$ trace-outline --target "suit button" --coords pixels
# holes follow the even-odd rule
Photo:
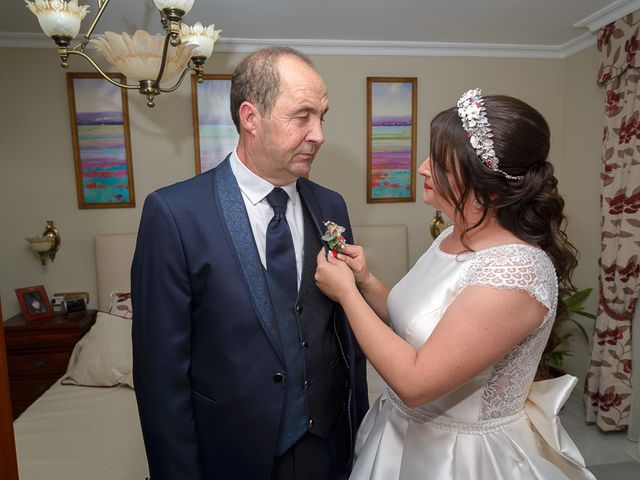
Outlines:
[[[305,349],[308,349],[309,345],[307,341],[303,341],[302,343],[302,347]]]
[[[308,427],[309,429],[313,428],[314,421],[312,420],[314,419],[309,419],[308,422]]]
[[[284,382],[284,376],[283,374],[278,372],[279,373],[274,374],[273,379],[274,383],[279,384],[283,382]]]
[[[307,389],[310,387],[310,381],[306,380],[304,382],[304,388]]]
[[[296,308],[297,313],[300,314],[302,313],[302,309],[301,305],[297,305]]]

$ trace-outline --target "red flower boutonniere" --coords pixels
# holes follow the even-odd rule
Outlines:
[[[341,235],[345,232],[345,228],[331,221],[324,222],[326,230],[321,240],[325,241],[333,253],[334,257],[337,257],[337,253],[343,249],[346,245],[346,239]]]

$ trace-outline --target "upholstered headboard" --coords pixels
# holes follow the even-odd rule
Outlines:
[[[407,225],[353,225],[353,232],[356,243],[362,245],[365,250],[371,271],[388,286],[394,285],[408,271],[408,250]],[[111,291],[130,291],[130,267],[135,247],[136,233],[123,233],[121,234],[98,234],[95,239],[98,298],[98,309],[105,310],[109,307]]]
[[[98,290],[98,308],[103,311],[107,311],[111,300],[110,296],[113,291],[130,291],[130,273],[131,263],[135,249],[136,233],[123,233],[121,234],[100,234],[95,237],[97,284]]]

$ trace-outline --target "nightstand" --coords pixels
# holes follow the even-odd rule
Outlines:
[[[4,322],[5,337],[13,418],[17,417],[65,373],[71,353],[75,345],[95,322],[96,310],[89,310],[70,314],[56,314],[49,318],[26,321],[21,313]]]

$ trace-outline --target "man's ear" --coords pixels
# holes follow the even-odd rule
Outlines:
[[[239,120],[241,129],[245,131],[251,135],[255,135],[260,122],[261,116],[256,106],[249,102],[245,101],[240,105],[239,110]]]

